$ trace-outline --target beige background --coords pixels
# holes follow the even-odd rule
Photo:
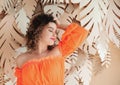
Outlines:
[[[111,60],[112,58],[111,64],[109,68],[105,69],[100,73],[93,77],[92,78],[91,84],[89,85],[120,85],[120,49],[117,48],[114,44],[110,44],[111,56],[112,56]]]

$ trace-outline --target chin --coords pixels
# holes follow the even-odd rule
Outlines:
[[[50,42],[49,44],[50,46],[54,45],[54,42]]]
[[[47,41],[48,45],[50,46],[54,45],[55,41],[54,41],[50,39],[50,40]]]
[[[55,43],[52,43],[48,45],[52,46],[55,45],[53,44]]]

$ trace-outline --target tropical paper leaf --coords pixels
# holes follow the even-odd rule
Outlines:
[[[77,76],[79,75],[74,72],[74,74],[69,74],[69,75],[65,77],[65,80],[64,85],[83,85],[80,78]]]
[[[93,69],[93,73],[92,71],[93,75],[96,75],[103,71],[105,69],[109,67],[111,63],[111,58],[109,49],[106,56],[105,56],[103,61],[101,61],[101,57],[100,59],[99,54],[93,55],[89,55],[90,59],[92,61]]]
[[[3,6],[2,8],[4,1],[5,0],[0,0],[0,14],[3,10]]]
[[[66,58],[65,63],[65,76],[67,76],[70,72],[71,74],[73,70],[72,69],[72,68],[75,64],[77,60],[78,55],[78,51],[74,51],[73,53]]]
[[[59,3],[64,4],[72,4],[70,3],[75,4],[76,4],[80,2],[82,0],[41,0],[41,3],[46,4],[61,4]]]
[[[77,60],[75,60],[76,62],[70,65],[72,66],[68,69],[70,70],[66,70],[69,72],[66,72],[67,74],[65,78],[65,85],[79,85],[83,83],[83,85],[89,85],[92,75],[92,63],[90,59],[88,61],[88,55],[85,54],[82,50],[78,49],[77,51],[78,51],[75,57],[74,55],[72,56],[77,58]]]
[[[107,55],[105,56],[103,61],[102,62],[102,66],[106,68],[108,68],[110,66],[111,62],[111,57],[109,49],[107,52]]]
[[[38,0],[34,0],[28,1],[29,0],[24,0],[20,2],[25,5],[17,12],[16,12],[15,16],[16,20],[15,20],[17,24],[17,26],[25,36],[27,29],[29,25],[30,19],[31,19],[33,14],[34,14],[35,10],[35,9],[37,5]],[[29,9],[28,10],[28,8],[29,8]]]
[[[92,62],[91,61],[87,62],[87,56],[86,55],[82,50],[78,49],[77,59],[75,63],[70,65],[72,66],[71,67],[65,78],[65,85],[79,85],[83,83],[83,85],[89,85],[90,79],[91,81],[92,73]],[[85,67],[84,68],[84,69],[81,68]]]
[[[81,80],[82,83],[83,81],[83,85],[89,85],[91,80],[92,74],[92,64],[90,60],[88,58],[84,63],[79,70],[80,72],[79,76]]]
[[[89,45],[89,44],[88,40],[84,41],[80,47],[79,48],[83,50],[84,50],[85,53],[95,55],[97,53],[96,44],[96,38],[94,37],[92,44],[93,45]]]
[[[81,58],[82,62],[80,65],[79,61],[78,61],[77,65],[79,66],[78,75],[81,80],[82,83],[83,81],[83,85],[89,85],[92,77],[92,71],[93,67],[91,66],[93,66],[91,61],[88,55],[86,54],[82,51],[82,53],[79,49],[79,52],[78,56],[79,54],[78,58],[80,58],[77,60],[80,60]],[[83,57],[83,58],[82,59],[82,57]]]
[[[1,17],[2,19],[0,23],[0,37],[1,35],[0,39],[1,37],[0,42],[0,65],[2,66],[0,66],[3,70],[4,76],[4,83],[8,81],[12,81],[13,82],[15,78],[14,73],[14,69],[16,64],[15,63],[15,58],[14,56],[16,55],[15,50],[17,48],[22,44],[20,43],[23,38],[23,37],[21,38],[21,36],[20,31],[16,29],[16,27],[14,15],[21,7],[22,6],[20,2],[11,0],[4,0],[3,4],[2,5],[3,10],[2,13],[3,16]],[[17,40],[16,38],[17,36]]]
[[[78,55],[78,50],[77,50],[75,51],[74,51],[71,55],[66,58],[65,63],[65,79],[64,84],[67,85],[80,85],[82,83],[79,77],[78,76],[78,71],[77,73],[78,69],[75,67]]]
[[[60,17],[64,12],[63,8],[65,8],[65,5],[63,4],[58,5],[60,4],[54,4],[56,5],[48,5],[44,6],[44,12],[46,13],[53,14],[53,16],[58,17]]]
[[[0,62],[0,66],[4,69],[5,73],[6,74],[12,77],[14,77],[13,74],[11,74],[13,71],[13,65],[15,65],[14,59],[13,54],[14,56],[14,48],[15,48],[18,46],[16,45],[13,46],[14,43],[11,38],[13,35],[12,33],[16,33],[11,29],[13,28],[12,24],[14,21],[14,17],[9,15],[7,16],[3,19],[2,20],[0,23],[0,38],[1,36],[0,43],[0,56],[1,54]]]
[[[1,66],[3,70],[4,68],[4,73],[9,77],[10,77],[13,82],[13,79],[15,79],[13,72],[14,68],[16,64],[15,63],[15,56],[16,54],[15,49],[19,47],[21,44],[23,40],[23,38],[20,33],[20,31],[16,29],[15,24],[15,17],[14,19],[13,15],[6,15],[6,17],[2,19],[2,21],[0,23],[0,56],[1,54],[0,59],[0,68]]]
[[[52,16],[58,17],[61,23],[62,24],[67,23],[65,24],[69,24],[76,20],[76,21],[80,21],[78,20],[77,19],[79,11],[79,5],[69,4],[65,5],[67,4],[62,5],[64,4],[59,5],[59,4],[56,5],[48,5],[44,7],[44,9],[45,13],[49,13],[54,15]]]
[[[0,84],[3,85],[4,85],[4,72],[3,74],[4,71],[2,67],[0,67]],[[1,56],[0,55],[0,57],[1,57]]]
[[[2,5],[3,10],[7,13],[9,14],[13,14],[20,10],[22,6],[21,0],[4,0],[3,4]]]
[[[28,18],[32,18],[32,16],[34,13],[35,9],[37,6],[37,4],[38,0],[29,0],[31,1],[27,0],[23,0],[22,3],[23,4],[25,5],[23,7],[25,11]]]
[[[34,15],[37,14],[44,13],[44,6],[46,5],[42,5],[44,4],[40,1],[42,0],[38,0],[37,5],[35,8]]]
[[[17,26],[25,36],[28,26],[28,24],[30,21],[27,16],[25,10],[23,8],[15,14],[15,16],[16,20],[15,20],[17,24]]]
[[[21,55],[19,54],[23,53],[27,51],[27,47],[22,47],[18,48],[14,51],[16,51],[16,56]]]
[[[68,0],[41,0],[41,2],[43,5],[50,4],[58,4],[63,3]]]
[[[106,14],[106,11],[105,11],[101,10],[102,8],[100,7],[105,7],[104,9],[106,10],[106,9],[107,7],[106,6],[104,2],[102,1],[95,0],[91,0],[87,1],[89,0],[85,0],[80,2],[80,7],[81,11],[79,15],[81,20],[81,25],[87,29],[89,29],[90,33],[85,44],[84,43],[81,47],[85,52],[89,52],[89,54],[94,54],[92,55],[96,54],[97,50],[95,45],[97,40],[100,35],[100,33],[104,28],[102,23],[103,17],[104,19],[104,14]]]
[[[8,77],[6,76],[8,75],[4,75],[4,80],[5,80],[3,85],[16,85],[16,81],[15,80],[13,81],[9,81],[12,80]]]
[[[108,12],[107,13],[104,19],[104,25],[107,32],[111,41],[114,43],[115,43],[115,44],[119,49],[120,47],[120,23],[119,25],[120,21],[120,1],[118,0],[109,0]]]
[[[101,64],[101,60],[99,56],[100,55],[95,54],[97,55],[89,55],[89,57],[92,63],[93,69],[92,68],[93,72],[92,70],[93,75],[96,75],[103,70],[103,68]]]
[[[101,62],[103,62],[105,58],[105,56],[106,56],[109,49],[109,41],[108,36],[105,30],[101,31],[100,35],[96,42],[97,47],[96,45],[96,47],[99,55],[101,59]]]
[[[94,75],[96,75],[101,72],[105,69],[105,66],[102,66],[100,56],[99,58],[99,54],[95,54],[97,55],[89,55],[91,61],[93,66],[93,70],[92,73]]]

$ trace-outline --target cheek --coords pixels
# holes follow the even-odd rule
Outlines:
[[[51,35],[47,33],[48,34],[44,34],[43,37],[43,38],[45,41],[49,41],[51,37]]]
[[[42,37],[44,38],[49,36],[48,32],[44,31],[42,33]]]
[[[50,31],[44,30],[42,34],[42,38],[46,41],[46,40],[50,40],[51,36],[52,38],[52,33],[48,32]]]
[[[47,30],[43,30],[43,35],[45,36],[49,36],[50,34],[51,33]]]
[[[46,36],[49,38],[53,37],[52,36],[52,33],[48,32],[47,34],[46,32]]]

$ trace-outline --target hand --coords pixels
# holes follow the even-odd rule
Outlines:
[[[72,22],[77,23],[79,25],[81,25],[80,21],[76,19],[76,15],[72,20]]]
[[[64,30],[65,30],[70,23],[66,23],[63,17],[59,19],[60,18],[54,17],[54,19],[56,22],[58,28]]]
[[[58,27],[59,27],[60,23],[60,22],[57,17],[54,17],[54,19]]]

